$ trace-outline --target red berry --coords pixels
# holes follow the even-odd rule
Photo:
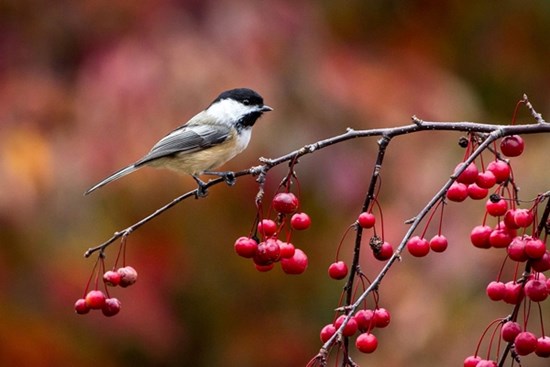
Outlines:
[[[74,307],[77,314],[86,314],[90,311],[90,307],[88,306],[86,300],[83,298],[79,298],[75,303]]]
[[[254,265],[257,271],[262,272],[266,272],[272,270],[274,266],[274,264],[272,263],[265,265],[261,265],[254,263]]]
[[[104,282],[109,286],[113,286],[114,287],[120,284],[121,276],[118,272],[119,271],[115,271],[109,270],[104,273],[103,278]]]
[[[502,327],[501,332],[501,336],[504,341],[509,342],[513,342],[516,337],[522,330],[522,329],[519,323],[512,321],[507,321]]]
[[[372,334],[367,332],[368,333],[363,333],[358,336],[355,343],[356,347],[360,352],[365,353],[371,353],[375,351],[378,345],[378,342],[376,337]]]
[[[486,292],[489,298],[494,301],[499,301],[504,299],[506,292],[506,287],[504,283],[495,281],[491,281],[488,285],[486,289]]]
[[[479,187],[489,189],[493,187],[496,183],[496,178],[493,172],[486,170],[488,171],[480,172],[477,177],[476,182],[476,183]]]
[[[277,240],[279,245],[280,253],[280,258],[290,258],[294,256],[295,251],[295,247],[292,243],[284,242]]]
[[[305,271],[308,265],[308,259],[306,255],[303,251],[299,249],[295,249],[294,255],[290,258],[285,258],[281,259],[281,266],[283,271],[287,274],[295,274],[293,275],[301,274]]]
[[[538,259],[542,257],[546,252],[546,246],[544,242],[538,238],[531,238],[526,240],[525,247],[525,252],[527,256],[532,259]]]
[[[499,229],[494,229],[491,233],[489,237],[489,243],[492,247],[497,248],[504,248],[508,246],[511,242],[512,241],[512,237],[509,232],[506,228],[497,228]]]
[[[384,261],[389,259],[393,254],[393,246],[388,242],[384,241],[381,245],[379,249],[375,250],[373,250],[373,254],[376,259],[380,261]]]
[[[136,270],[132,267],[130,266],[126,266],[121,268],[120,267],[117,271],[121,276],[121,277],[119,285],[124,288],[134,284],[137,280],[138,275]]]
[[[489,239],[491,234],[493,230],[490,226],[484,225],[480,225],[473,228],[470,235],[471,242],[475,247],[482,248],[489,248],[490,246]]]
[[[515,157],[521,155],[524,149],[524,141],[520,136],[516,135],[512,135],[506,137],[501,140],[500,147],[501,151],[505,156],[510,157]]]
[[[540,357],[546,358],[550,357],[550,337],[548,336],[543,336],[537,339],[537,346],[535,350],[535,354]]]
[[[355,318],[359,329],[365,331],[367,331],[371,329],[375,326],[374,323],[374,311],[369,309],[364,309],[366,310],[360,310],[355,314]]]
[[[454,182],[449,188],[447,191],[446,195],[449,200],[457,202],[461,202],[465,200],[468,196],[467,186],[465,184],[458,182]]]
[[[304,230],[309,228],[311,224],[311,220],[308,214],[302,212],[300,213],[296,213],[291,217],[290,224],[293,229],[298,230]]]
[[[510,171],[511,173],[510,167],[507,162],[500,160],[497,160],[490,162],[487,167],[487,170],[492,172],[495,176],[496,180],[496,183],[501,183],[507,180],[510,176]]]
[[[375,223],[375,215],[369,212],[364,212],[359,215],[358,220],[359,225],[363,228],[368,229],[374,227]]]
[[[280,252],[279,241],[273,238],[268,238],[267,240],[262,242],[258,244],[257,250],[253,258],[254,263],[260,265],[266,265],[270,264],[279,260],[280,256]]]
[[[456,182],[462,183],[467,185],[472,184],[477,181],[476,180],[478,175],[478,170],[475,164],[473,162],[468,165],[468,166],[457,178]],[[459,163],[455,169],[455,172],[459,170],[464,164],[465,163]]]
[[[504,215],[503,221],[506,228],[513,230],[521,228],[516,224],[514,216],[515,218],[516,209],[508,209]]]
[[[514,221],[518,227],[525,228],[529,226],[533,223],[534,217],[533,212],[527,209],[516,209],[514,213]]]
[[[415,237],[410,238],[406,245],[408,250],[410,254],[416,257],[421,257],[425,256],[429,253],[430,247],[429,242],[425,239],[418,236],[413,236]]]
[[[389,311],[388,311],[384,308],[379,308],[374,310],[374,323],[377,328],[383,328],[389,325],[391,317]]]
[[[335,326],[332,324],[326,324],[322,329],[320,333],[320,338],[323,343],[325,343],[335,334],[336,330]]]
[[[479,186],[475,183],[468,185],[467,190],[468,196],[474,200],[480,200],[485,198],[488,194],[488,190],[487,188],[483,188]]]
[[[121,306],[121,304],[119,300],[115,298],[106,298],[105,303],[101,309],[103,314],[108,317],[113,316],[119,313]]]
[[[464,360],[463,367],[477,367],[478,362],[479,362],[482,360],[480,356],[473,356],[473,355],[468,357]]]
[[[292,193],[282,192],[275,195],[272,201],[272,205],[275,210],[280,213],[285,214],[289,214],[295,212],[299,206],[299,202],[297,197]]]
[[[342,331],[342,335],[347,336],[352,336],[357,332],[358,328],[358,326],[356,321],[354,317],[351,317],[348,321],[344,327]],[[340,328],[347,316],[345,315],[340,315],[336,320],[334,324],[336,329],[338,330]]]
[[[477,363],[476,367],[497,367],[497,363],[496,362],[491,360],[486,360],[482,359]]]
[[[442,235],[436,235],[429,241],[429,245],[431,249],[435,252],[442,252],[446,250],[448,246],[448,241],[446,237]]]
[[[264,236],[267,237],[273,236],[276,233],[277,229],[277,225],[273,220],[269,219],[264,219],[259,222],[257,227],[259,232]]]
[[[515,237],[507,247],[507,252],[510,258],[511,259],[518,262],[522,262],[527,261],[528,257],[525,250],[526,241],[524,237]]]
[[[525,331],[518,334],[514,341],[514,345],[516,353],[521,356],[527,355],[535,351],[537,346],[537,338],[533,333]]]
[[[235,252],[242,257],[248,258],[252,258],[255,254],[257,250],[258,244],[254,239],[244,236],[237,239],[234,245]]]
[[[92,290],[87,293],[87,294],[85,298],[85,302],[87,307],[90,309],[101,309],[105,303],[106,296],[105,295],[102,291],[98,290]]]
[[[486,209],[488,213],[492,216],[496,217],[504,215],[508,209],[508,205],[507,201],[501,198],[501,199],[495,202],[494,203],[491,199],[487,200],[486,205]]]
[[[328,271],[329,276],[333,279],[338,280],[342,279],[346,277],[348,273],[348,268],[344,261],[338,261],[333,263],[329,266]]]
[[[540,302],[545,300],[548,296],[548,290],[547,286],[546,281],[542,281],[538,279],[530,279],[525,283],[524,290],[525,293],[528,298],[535,302]]]

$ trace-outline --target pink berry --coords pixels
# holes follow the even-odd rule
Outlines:
[[[504,215],[503,221],[506,228],[513,230],[521,228],[516,224],[515,219],[515,217],[516,209],[508,209]]]
[[[374,227],[376,218],[375,218],[374,214],[373,214],[369,212],[364,212],[359,215],[358,220],[359,225],[363,228],[368,229]]]
[[[504,299],[506,292],[506,287],[504,283],[495,281],[491,281],[488,285],[486,289],[486,292],[489,298],[494,301],[500,301]]]
[[[535,302],[540,302],[545,300],[548,296],[548,290],[547,286],[546,281],[542,281],[538,279],[530,279],[525,283],[524,290],[525,293],[528,298]]]
[[[474,200],[480,200],[485,198],[488,194],[488,190],[489,189],[480,187],[475,183],[474,183],[467,186],[467,192],[469,197]]]
[[[294,255],[290,258],[285,258],[281,259],[281,266],[283,271],[287,274],[291,274],[295,275],[302,274],[306,269],[308,265],[308,259],[306,255],[303,251],[299,249],[295,249]]]
[[[533,270],[537,271],[538,272],[544,272],[550,270],[550,252],[547,250],[540,258],[532,261],[531,263]]]
[[[119,285],[124,288],[133,285],[137,280],[138,274],[136,270],[132,267],[130,266],[126,266],[118,269],[117,271],[121,276],[121,277]]]
[[[429,242],[425,239],[418,236],[413,236],[415,237],[410,238],[406,245],[408,250],[410,254],[416,257],[421,257],[425,256],[429,253],[430,247]]]
[[[333,279],[338,280],[342,279],[346,277],[348,273],[348,268],[344,261],[338,261],[333,263],[329,266],[328,271],[329,276]]]
[[[358,336],[355,343],[356,347],[360,352],[365,353],[371,353],[375,351],[378,345],[378,342],[376,337],[372,334],[368,332],[367,333],[363,333]]]
[[[535,350],[535,354],[540,357],[546,358],[550,357],[550,337],[548,336],[543,336],[537,339],[537,345]]]
[[[277,229],[277,225],[273,220],[269,219],[264,219],[259,222],[257,227],[260,234],[261,234],[266,237],[270,237],[274,235],[276,233]]]
[[[463,367],[477,367],[478,362],[482,361],[481,360],[481,357],[472,355],[468,357],[464,360]]]
[[[90,311],[90,307],[88,306],[86,300],[83,298],[79,298],[75,303],[74,307],[77,314],[86,314]]]
[[[385,261],[389,259],[393,254],[393,246],[388,242],[384,241],[381,245],[379,249],[375,250],[373,250],[373,254],[376,259],[380,261]]]
[[[458,182],[454,182],[449,188],[447,191],[446,195],[449,200],[456,202],[461,202],[465,200],[468,196],[467,186],[465,184]]]
[[[522,330],[522,329],[519,323],[513,321],[509,321],[503,324],[501,331],[501,336],[504,341],[509,342],[513,342],[516,337]]]
[[[482,359],[477,363],[476,367],[497,367],[497,363],[496,362],[491,360],[486,360]]]
[[[335,326],[332,324],[326,324],[322,329],[320,333],[320,338],[323,343],[325,343],[335,334],[336,330]]]
[[[517,304],[522,300],[524,295],[523,290],[521,284],[513,282],[514,281],[510,281],[505,284],[505,289],[506,291],[503,299],[506,303],[511,304]]]
[[[489,238],[493,230],[490,226],[484,225],[480,225],[473,228],[471,232],[470,237],[471,242],[475,247],[482,248],[490,248]]]
[[[255,254],[257,250],[258,244],[254,239],[244,236],[237,239],[234,245],[235,252],[240,256],[246,258],[252,258]]]
[[[501,151],[505,156],[510,157],[514,157],[518,156],[522,154],[524,149],[524,140],[518,135],[513,135],[505,137],[501,140],[500,147]]]
[[[485,171],[479,173],[476,180],[476,183],[479,187],[489,189],[493,187],[496,183],[496,178],[493,172],[489,171]]]
[[[516,353],[521,356],[527,355],[535,351],[537,346],[537,339],[534,334],[530,332],[525,331],[520,333],[516,336],[514,341],[514,345]]]
[[[456,181],[460,183],[462,183],[466,185],[472,184],[477,181],[476,180],[478,175],[478,170],[475,164],[474,163],[470,163],[466,169],[458,176]],[[459,170],[464,164],[465,163],[459,163],[455,169],[455,172]]]
[[[311,224],[311,220],[308,214],[302,212],[300,213],[296,213],[291,217],[290,224],[293,229],[298,230],[305,230],[309,228]]]
[[[109,271],[104,272],[103,279],[106,285],[115,287],[116,286],[120,284],[121,276],[118,272],[119,271],[115,271],[109,270]]]
[[[487,170],[492,172],[495,176],[496,180],[496,183],[501,183],[509,179],[511,170],[510,171],[510,167],[507,162],[500,160],[497,160],[490,162],[487,167]]]
[[[436,235],[429,241],[429,245],[431,249],[435,252],[442,252],[446,250],[448,246],[448,241],[446,237],[442,235]]]
[[[121,306],[121,304],[119,300],[115,298],[106,298],[105,303],[101,309],[103,314],[108,317],[113,316],[119,313]]]
[[[282,192],[277,194],[276,194],[272,201],[272,205],[275,210],[280,213],[285,214],[289,214],[295,212],[299,206],[299,202],[297,197],[292,193]]]
[[[98,290],[92,290],[87,293],[87,294],[85,298],[85,302],[87,307],[90,309],[101,309],[105,303],[106,296],[105,295],[102,291]]]
[[[489,243],[492,247],[497,248],[505,248],[511,243],[512,239],[512,237],[507,229],[503,228],[497,228],[499,229],[494,229],[491,233],[489,237]]]

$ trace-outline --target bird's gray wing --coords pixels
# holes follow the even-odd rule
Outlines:
[[[230,135],[231,131],[229,127],[225,125],[217,125],[210,124],[198,126],[187,124],[175,130],[155,144],[149,153],[141,159],[135,163],[136,167],[149,163],[157,159],[183,152],[192,152],[214,146],[226,140]]]

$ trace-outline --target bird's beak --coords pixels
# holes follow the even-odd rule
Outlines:
[[[266,105],[265,105],[261,107],[260,110],[262,112],[266,112],[273,111],[273,108],[270,107]]]

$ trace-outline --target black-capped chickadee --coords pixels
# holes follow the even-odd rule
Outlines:
[[[148,154],[136,162],[119,170],[87,190],[85,195],[144,166],[149,166],[157,168],[167,168],[178,172],[192,175],[199,185],[199,189],[204,183],[196,176],[205,173],[217,173],[209,171],[220,166],[244,150],[250,141],[252,127],[260,116],[265,112],[272,111],[271,107],[264,105],[262,97],[255,91],[245,88],[239,88],[226,91],[222,93],[204,110],[193,117],[185,124],[174,130],[155,144]]]

